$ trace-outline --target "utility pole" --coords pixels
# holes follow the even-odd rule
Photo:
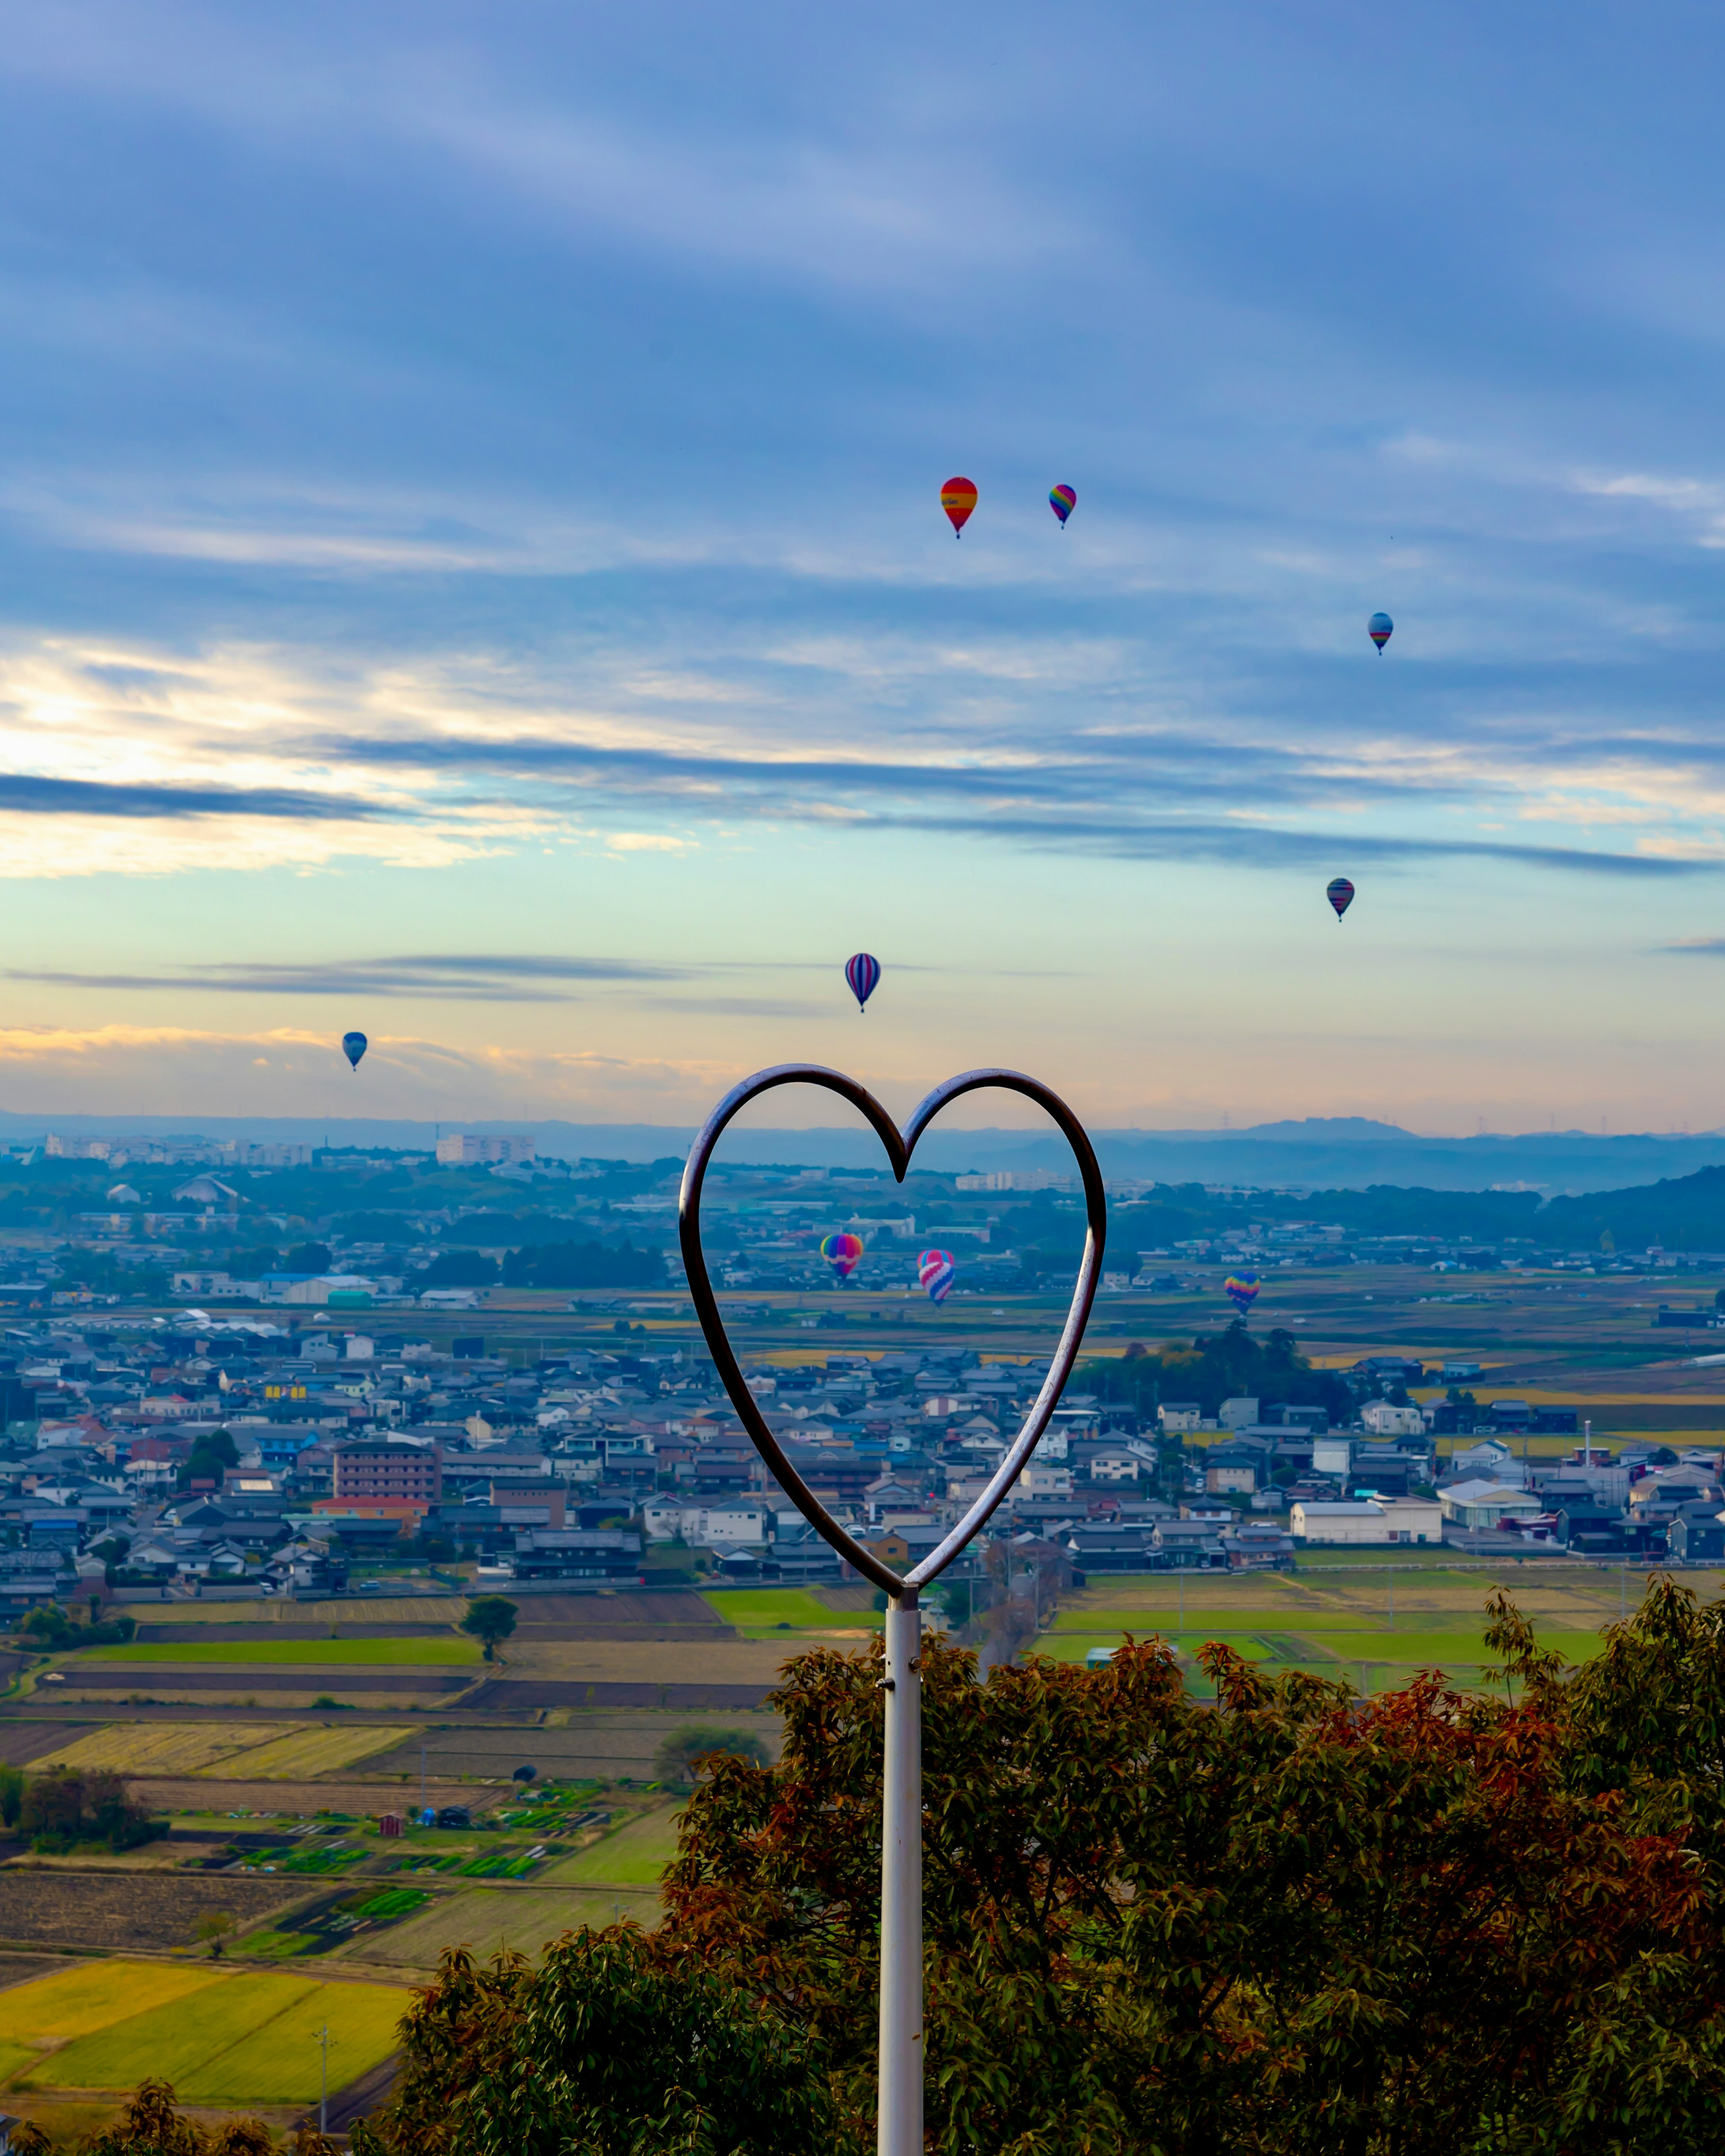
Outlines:
[[[327,2123],[327,2084],[328,2051],[332,2036],[326,2022],[317,2038],[321,2051],[321,2077],[319,2120],[320,2135],[326,2134]]]
[[[1394,1569],[1390,1567],[1389,1578],[1389,1594],[1388,1616],[1389,1630],[1393,1632],[1394,1618]]]
[[[422,1738],[422,1812],[429,1807],[427,1790],[427,1744]]]

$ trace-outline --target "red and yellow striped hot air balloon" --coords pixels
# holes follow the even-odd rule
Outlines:
[[[963,527],[974,510],[978,498],[978,491],[974,483],[962,475],[948,479],[942,487],[941,495],[942,506],[952,525],[956,537],[961,536]]]

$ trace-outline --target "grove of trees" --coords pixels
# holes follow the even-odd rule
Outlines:
[[[1661,1580],[1592,1663],[1565,1671],[1501,1599],[1489,1635],[1503,1678],[1494,1692],[1461,1695],[1435,1675],[1368,1702],[1312,1675],[1263,1673],[1219,1645],[1204,1650],[1214,1699],[1194,1699],[1159,1644],[1130,1645],[1101,1672],[1040,1660],[977,1678],[973,1656],[932,1640],[924,1647],[928,2147],[958,2156],[1508,2156],[1508,2152],[1716,2152],[1725,2135],[1725,1609]],[[872,2143],[882,1707],[875,1656],[814,1650],[793,1663],[781,1695],[787,1741],[779,1765],[712,1757],[685,1810],[661,1928],[572,1933],[532,1964],[452,1953],[405,2024],[406,2067],[392,2105],[353,2135],[357,2156],[858,2156]]]

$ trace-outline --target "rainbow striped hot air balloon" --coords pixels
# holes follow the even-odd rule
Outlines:
[[[1243,1317],[1248,1315],[1260,1292],[1260,1283],[1257,1275],[1250,1273],[1236,1276],[1230,1274],[1224,1281],[1224,1292]]]
[[[962,529],[977,505],[978,492],[974,484],[964,476],[955,476],[946,482],[941,491],[941,506],[952,524],[956,537],[962,535]]]
[[[1076,490],[1068,485],[1063,483],[1055,485],[1051,490],[1049,497],[1051,507],[1063,529],[1076,502]]]
[[[1378,611],[1370,617],[1368,624],[1368,635],[1376,646],[1380,656],[1394,630],[1394,622],[1386,612]]]
[[[917,1262],[919,1284],[936,1305],[942,1303],[952,1287],[956,1272],[955,1260],[950,1252],[937,1249],[929,1249],[920,1252]]]
[[[860,1238],[846,1230],[827,1236],[820,1245],[820,1254],[829,1265],[839,1280],[846,1279],[864,1255],[865,1246]]]
[[[863,1012],[867,1001],[881,979],[882,969],[877,959],[869,953],[859,952],[849,959],[844,970],[846,981],[859,1005],[860,1014]]]

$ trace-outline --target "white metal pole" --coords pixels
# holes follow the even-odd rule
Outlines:
[[[885,1727],[880,2015],[878,2156],[922,2156],[924,2076],[922,2010],[920,1612],[914,1589],[889,1603],[885,1626]]]

